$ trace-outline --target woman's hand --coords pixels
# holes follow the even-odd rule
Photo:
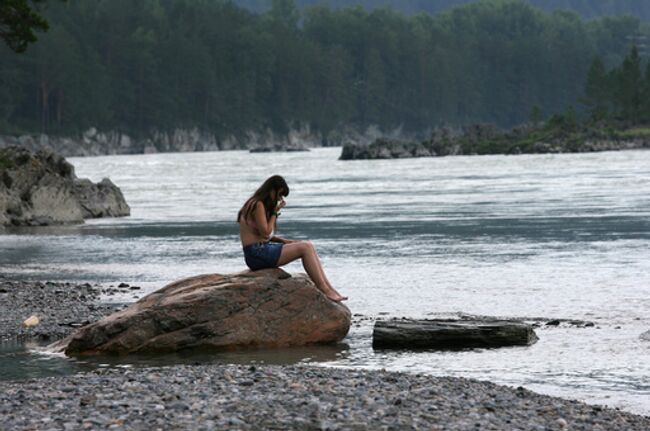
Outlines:
[[[281,209],[285,207],[286,203],[284,200],[285,199],[282,199],[278,201],[275,208],[275,212],[279,212]]]

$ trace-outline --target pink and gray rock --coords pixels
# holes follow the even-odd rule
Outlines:
[[[49,350],[61,351],[70,356],[109,354],[121,355],[133,353],[164,353],[190,349],[224,351],[251,348],[273,348],[338,342],[343,339],[349,331],[351,314],[345,305],[331,301],[320,292],[306,275],[291,275],[279,269],[224,275],[216,274],[201,275],[174,282],[143,298],[129,307],[82,328],[68,337],[50,346]]]

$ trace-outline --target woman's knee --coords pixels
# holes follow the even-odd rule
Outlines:
[[[304,240],[306,241],[300,241],[300,247],[301,251],[305,254],[310,253],[314,253],[315,251],[315,247],[311,241]]]

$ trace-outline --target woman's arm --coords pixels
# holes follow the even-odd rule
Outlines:
[[[270,219],[266,220],[266,211],[263,202],[257,202],[254,212],[254,217],[259,233],[266,238],[270,236],[273,230],[277,216],[274,214],[271,215]]]
[[[285,244],[289,244],[297,241],[283,238],[278,236],[274,236],[269,240],[272,242],[276,242]]]

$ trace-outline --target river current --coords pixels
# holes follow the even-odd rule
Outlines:
[[[129,218],[92,220],[83,225],[22,230],[0,235],[0,272],[16,278],[138,284],[146,294],[172,280],[207,272],[233,272],[245,269],[235,218],[241,204],[265,178],[273,174],[284,175],[292,189],[278,224],[278,235],[314,241],[331,281],[346,296],[351,312],[373,318],[453,316],[459,313],[508,317],[538,317],[594,321],[595,327],[541,327],[536,330],[540,340],[532,346],[490,350],[478,349],[456,352],[374,352],[370,346],[371,328],[367,323],[353,329],[342,347],[331,350],[308,349],[285,352],[219,356],[219,361],[310,362],[318,365],[378,369],[478,378],[650,415],[650,343],[638,337],[650,328],[650,151],[636,151],[554,155],[470,156],[389,160],[339,161],[340,148],[324,148],[300,153],[250,153],[241,151],[71,158],[78,175],[96,181],[107,176],[120,186],[133,211]],[[288,265],[288,272],[302,272],[299,262]],[[68,362],[60,368],[76,369]]]

